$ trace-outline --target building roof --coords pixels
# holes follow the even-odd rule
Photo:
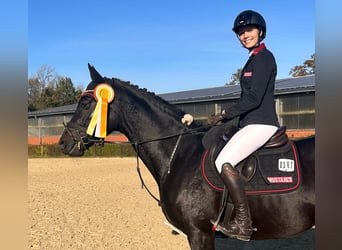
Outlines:
[[[64,114],[68,114],[72,113],[76,110],[77,104],[71,104],[69,105],[61,106],[59,107],[49,108],[42,110],[28,112],[28,117],[30,118],[43,116],[47,116]]]
[[[240,86],[238,85],[216,87],[185,91],[177,92],[162,94],[159,96],[170,102],[175,103],[193,102],[203,100],[207,100],[234,99],[240,97]],[[289,94],[301,92],[311,91],[315,91],[315,75],[306,76],[293,78],[289,78],[276,80],[275,87],[275,95],[284,94]]]
[[[310,92],[315,91],[315,75],[309,75],[311,76],[306,76],[293,78],[281,79],[276,81],[275,89],[275,93],[276,95],[283,94],[290,94],[302,92]]]
[[[240,92],[240,85],[228,85],[224,86],[208,88],[183,91],[160,94],[158,95],[167,101],[174,104],[185,103],[197,102],[202,101],[210,101],[228,99],[234,99],[239,98]],[[309,76],[281,79],[276,80],[275,87],[275,95],[280,95],[297,93],[306,92],[311,92],[315,91],[315,75],[309,75]],[[77,104],[72,104],[59,107],[44,109],[44,110],[29,112],[27,117],[49,116],[59,114],[69,114],[74,112],[76,108]]]

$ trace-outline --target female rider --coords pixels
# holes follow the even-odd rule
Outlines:
[[[235,168],[237,164],[266,143],[277,130],[279,125],[276,113],[274,95],[275,81],[277,70],[276,62],[273,55],[266,47],[262,41],[266,36],[266,24],[264,18],[257,12],[251,10],[247,10],[240,13],[236,18],[234,22],[233,29],[243,47],[247,49],[249,53],[249,57],[242,70],[240,79],[241,93],[240,98],[236,105],[228,108],[223,107],[222,113],[209,118],[209,124],[215,124],[220,121],[225,122],[239,116],[239,130],[227,143],[219,154],[215,161],[215,165],[227,189],[228,189],[234,204],[235,218],[227,224],[219,223],[216,228],[228,236],[247,241],[249,241],[253,231],[252,222],[247,198],[244,189],[244,185],[239,173]],[[190,114],[185,114],[181,121],[189,126],[194,118]]]

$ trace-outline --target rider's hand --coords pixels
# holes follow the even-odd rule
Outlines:
[[[185,114],[181,120],[182,123],[188,125],[186,126],[190,126],[192,123],[194,119],[192,115],[188,114]]]

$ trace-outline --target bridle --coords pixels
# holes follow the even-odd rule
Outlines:
[[[104,139],[102,138],[91,137],[85,133],[83,136],[80,131],[80,127],[72,123],[65,124],[63,121],[63,125],[65,129],[65,130],[72,139],[74,144],[73,148],[69,151],[70,156],[76,149],[76,148],[79,150],[84,149],[82,150],[86,150],[88,149],[88,145],[96,144],[103,145],[104,143]],[[76,135],[72,132],[75,131]]]

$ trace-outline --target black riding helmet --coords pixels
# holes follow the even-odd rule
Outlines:
[[[240,28],[246,26],[252,25],[256,26],[263,31],[260,37],[260,41],[264,39],[266,36],[266,23],[263,17],[258,13],[254,11],[250,10],[248,10],[241,12],[236,18],[232,29],[237,35],[238,33]]]

